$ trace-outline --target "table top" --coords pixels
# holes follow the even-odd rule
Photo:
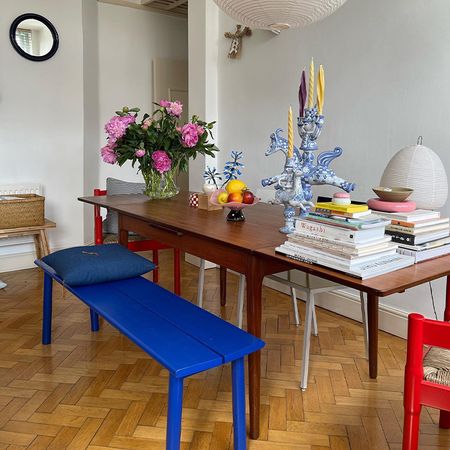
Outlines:
[[[122,212],[129,216],[144,220],[149,223],[163,226],[182,233],[186,232],[206,238],[227,243],[230,247],[237,247],[243,250],[253,251],[259,248],[281,245],[287,237],[278,230],[284,223],[282,206],[259,203],[245,209],[244,214],[247,219],[243,222],[228,222],[226,218],[229,208],[213,211],[208,211],[188,206],[188,192],[182,192],[175,197],[164,200],[149,200],[146,196],[138,194],[130,195],[98,196],[79,198],[80,201],[109,208],[118,212]]]
[[[275,248],[286,240],[286,236],[278,231],[284,222],[282,206],[259,203],[244,210],[245,222],[226,222],[228,210],[208,211],[188,206],[188,192],[182,192],[175,197],[165,200],[149,200],[145,195],[126,195],[100,196],[79,198],[80,201],[109,208],[136,218],[181,232],[187,232],[207,238],[226,243],[230,246],[245,250],[264,258],[275,260],[286,266],[286,270],[298,269],[343,285],[382,297],[390,295],[438,278],[450,275],[450,255],[427,261],[364,281],[329,268],[298,261],[275,252]]]

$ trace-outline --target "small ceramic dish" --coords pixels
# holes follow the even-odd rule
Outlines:
[[[413,190],[409,188],[403,187],[377,187],[372,189],[378,196],[382,200],[390,202],[400,202],[404,201],[412,194]]]
[[[227,216],[227,220],[236,222],[246,220],[242,210],[247,207],[253,206],[261,200],[255,196],[253,203],[249,204],[245,203],[237,202],[219,203],[217,200],[218,195],[223,192],[227,192],[223,189],[219,189],[212,194],[209,200],[210,203],[217,206],[226,207],[231,210]]]

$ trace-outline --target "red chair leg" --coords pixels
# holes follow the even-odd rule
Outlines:
[[[180,250],[176,248],[174,248],[174,293],[177,295],[181,295],[181,283],[180,279],[181,273]]]
[[[446,411],[442,410],[440,412],[439,427],[443,429],[449,429],[450,427],[450,411]]]
[[[159,281],[159,271],[158,267],[159,261],[159,257],[158,250],[153,250],[153,262],[156,266],[156,267],[153,271],[153,281],[154,283],[158,283]]]
[[[402,450],[418,450],[419,428],[420,419],[421,405],[418,411],[412,412],[408,412],[405,410],[404,420],[403,439],[403,443]]]

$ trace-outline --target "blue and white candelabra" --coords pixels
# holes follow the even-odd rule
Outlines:
[[[280,136],[282,129],[278,129],[270,135],[271,144],[265,153],[266,157],[279,151],[285,152],[286,159],[282,174],[262,179],[262,186],[274,185],[275,191],[275,203],[284,204],[284,211],[285,225],[279,230],[284,233],[290,233],[294,231],[294,220],[298,207],[301,215],[307,214],[314,205],[311,201],[312,195],[311,185],[332,185],[340,188],[347,192],[354,191],[355,184],[338,177],[329,166],[333,160],[342,155],[342,149],[337,146],[334,150],[322,152],[318,156],[315,164],[314,159],[314,153],[318,148],[317,140],[321,133],[324,122],[324,116],[318,113],[317,107],[304,109],[304,115],[298,118],[298,132],[301,139],[300,150],[294,146],[293,155],[290,159],[288,155],[288,140]]]

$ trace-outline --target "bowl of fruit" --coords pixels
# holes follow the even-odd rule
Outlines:
[[[225,189],[216,190],[211,196],[209,201],[214,205],[230,208],[230,212],[227,216],[227,220],[235,222],[244,221],[245,217],[242,210],[259,202],[259,200],[247,187],[241,180],[231,180],[225,187]]]

